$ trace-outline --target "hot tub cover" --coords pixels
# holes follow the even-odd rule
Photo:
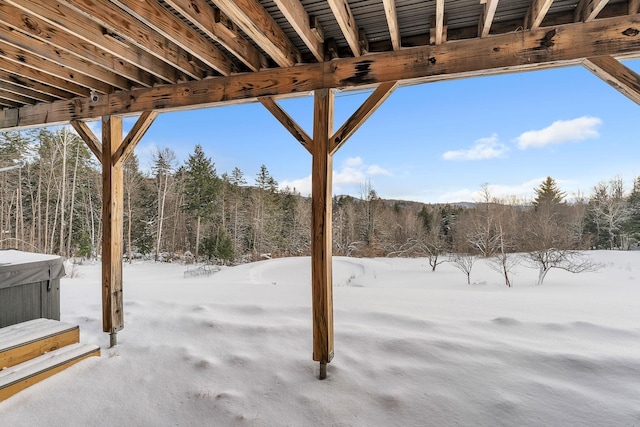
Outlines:
[[[10,249],[12,250],[0,250],[0,289],[17,285],[59,279],[65,275],[63,261],[60,256],[26,252]]]

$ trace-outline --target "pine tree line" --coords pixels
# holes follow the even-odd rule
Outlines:
[[[514,253],[534,254],[543,265],[545,257],[568,256],[578,249],[628,249],[640,243],[640,177],[636,178],[630,192],[626,192],[621,178],[599,183],[588,197],[579,195],[570,204],[553,179],[549,177],[537,187],[534,201],[495,199],[486,185],[482,187],[481,200],[469,206],[437,205],[381,199],[369,183],[364,183],[359,197],[337,196],[333,198],[334,255],[363,256],[425,256],[433,269],[446,260],[456,259],[463,270],[478,257],[490,259],[509,285],[509,274]],[[280,188],[264,164],[252,180],[239,169],[218,175],[213,162],[197,144],[184,164],[178,164],[174,153],[168,148],[156,150],[150,172],[142,172],[134,155],[124,164],[124,254],[127,259],[144,258],[159,260],[183,259],[232,263],[269,257],[310,255],[311,201],[292,188]],[[101,235],[101,181],[100,166],[80,138],[67,127],[0,134],[0,247],[59,254],[68,257],[99,257]]]

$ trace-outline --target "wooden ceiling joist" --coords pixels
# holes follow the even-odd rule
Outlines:
[[[324,61],[324,40],[319,37],[320,30],[317,23],[311,21],[308,14],[299,0],[273,0],[280,10],[313,55],[319,61]]]
[[[266,57],[247,40],[242,37],[237,31],[233,31],[226,26],[221,20],[219,14],[222,12],[216,10],[204,0],[165,0],[165,2],[182,15],[186,17],[204,33],[212,39],[220,44],[239,59],[252,71],[256,71],[269,65]]]
[[[164,86],[113,93],[94,102],[87,98],[24,107],[19,110],[0,110],[0,128],[6,128],[68,122],[72,119],[93,119],[110,114],[134,114],[145,110],[193,108],[199,106],[253,101],[257,98],[276,94],[284,96],[304,93],[323,88],[351,88],[372,86],[383,82],[396,81],[425,82],[580,64],[586,58],[605,55],[622,56],[632,55],[637,57],[640,52],[640,15],[627,15],[619,17],[600,19],[587,23],[577,23],[522,32],[501,34],[481,39],[477,38],[434,46],[424,46],[391,52],[371,53],[363,58],[341,58],[328,62],[273,69]],[[609,40],[605,45],[601,40]]]
[[[435,32],[434,36],[436,45],[440,45],[446,40],[445,31],[445,21],[444,0],[436,0],[435,28]]]
[[[529,8],[525,16],[524,28],[529,29],[535,29],[539,27],[547,14],[554,0],[532,0]]]
[[[301,55],[288,37],[271,16],[257,0],[211,0],[215,5],[227,16],[281,67],[286,67],[291,66],[301,61]]]
[[[4,91],[10,92],[24,96],[30,98],[35,101],[33,103],[41,102],[45,102],[49,103],[55,101],[57,98],[37,91],[29,88],[10,83],[3,79],[0,72],[0,89]]]
[[[354,56],[354,57],[358,57],[362,55],[360,40],[360,33],[359,28],[351,11],[351,9],[347,0],[327,0],[329,5],[346,41]]]
[[[115,4],[142,23],[151,28],[171,42],[223,75],[229,75],[232,71],[230,59],[216,45],[212,43],[190,26],[182,25],[182,21],[163,6],[156,0],[110,0]]]
[[[39,82],[42,85],[50,86],[58,90],[78,96],[87,97],[91,94],[91,90],[74,82],[45,73],[35,68],[25,66],[20,62],[15,62],[4,59],[0,54],[0,70],[10,73],[19,75],[25,78]]]
[[[635,14],[640,13],[640,0],[629,0],[628,5],[628,13],[631,14]]]
[[[584,66],[607,83],[636,103],[640,105],[640,75],[622,64],[614,58],[610,56],[601,56],[597,57],[587,58],[583,63]]]
[[[384,7],[387,24],[389,29],[390,37],[391,42],[393,50],[399,50],[401,47],[401,40],[400,29],[399,29],[397,12],[395,0],[383,0]]]
[[[90,86],[94,89],[104,93],[110,92],[110,86],[123,90],[128,90],[132,88],[131,83],[125,78],[112,72],[100,67],[95,67],[95,65],[83,59],[62,50],[56,48],[41,41],[24,35],[3,25],[0,25],[0,37],[3,43],[11,46],[17,50],[14,52],[29,52],[29,54],[19,54],[25,58],[32,54],[45,61],[50,64],[55,64],[75,72],[71,78],[81,75],[83,75],[92,80],[75,80],[77,82],[86,86],[93,80],[97,80],[105,84],[101,87]],[[0,49],[3,49],[1,42]]]
[[[67,99],[73,97],[72,93],[47,85],[35,80],[28,78],[23,75],[12,73],[5,70],[0,67],[0,81],[2,81],[13,85],[40,93],[43,96],[49,96],[55,98],[49,102],[52,102],[56,100]]]
[[[94,46],[84,43],[80,44],[73,42],[58,31],[52,32],[50,26],[46,22],[11,5],[0,2],[0,23],[5,25],[30,37],[29,41],[34,39],[46,44],[57,54],[62,50],[61,54],[69,53],[92,63],[145,87],[149,87],[158,82],[156,78],[127,62],[114,58],[112,54],[104,51],[100,51]]]
[[[487,37],[490,32],[491,26],[493,22],[499,0],[480,0],[481,4],[483,4],[481,18],[479,22],[478,35],[480,37]]]
[[[109,2],[100,2],[99,7],[91,0],[60,0],[65,4],[71,7],[85,17],[83,21],[87,18],[96,22],[108,30],[113,30],[113,38],[116,42],[120,36],[128,43],[121,43],[120,50],[127,50],[127,44],[131,43],[182,72],[195,79],[205,78],[209,73],[206,66],[194,58],[177,45],[113,4]],[[105,31],[102,37],[109,36],[109,31]]]
[[[576,8],[575,15],[575,21],[589,22],[593,21],[602,10],[607,4],[609,0],[580,0]]]

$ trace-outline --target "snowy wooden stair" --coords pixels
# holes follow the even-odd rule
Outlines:
[[[95,356],[100,356],[100,347],[79,343],[79,326],[48,319],[36,319],[0,329],[0,401],[4,400],[27,387],[51,376],[88,357]]]

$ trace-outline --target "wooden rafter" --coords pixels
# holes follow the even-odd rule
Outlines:
[[[15,92],[16,91],[8,91],[0,88],[0,98],[14,102],[18,105],[25,104],[33,104],[37,101],[34,99]]]
[[[264,96],[299,94],[323,88],[346,88],[365,87],[388,81],[407,80],[418,82],[438,81],[471,76],[492,75],[516,71],[580,64],[586,58],[605,55],[620,56],[632,55],[636,57],[640,51],[640,14],[599,19],[589,23],[578,23],[514,33],[509,33],[448,43],[437,46],[424,46],[391,52],[371,53],[364,58],[341,58],[328,62],[221,77],[212,80],[187,82],[174,85],[119,92],[102,97],[96,103],[87,98],[24,107],[18,110],[0,110],[0,128],[6,128],[68,122],[72,119],[91,119],[110,114],[133,114],[146,110],[187,108],[224,103],[250,102]]]
[[[576,8],[575,17],[575,21],[589,22],[593,21],[602,10],[607,4],[609,0],[580,0]]]
[[[376,89],[367,99],[352,115],[330,139],[330,153],[333,154],[337,151],[382,104],[398,86],[398,81],[394,82],[386,82],[379,85]]]
[[[75,71],[74,76],[78,73],[91,79],[99,81],[106,84],[100,91],[107,94],[110,85],[120,89],[125,90],[131,89],[131,84],[126,78],[100,67],[95,67],[95,65],[83,59],[36,39],[24,35],[3,25],[0,25],[0,37],[4,43],[11,45],[16,51],[29,52],[48,63],[57,65]],[[97,87],[91,87],[97,89]]]
[[[640,105],[640,75],[634,71],[625,66],[614,58],[610,56],[602,56],[598,57],[587,58],[583,63],[584,66],[607,83],[636,103]]]
[[[300,142],[307,151],[311,152],[312,140],[311,138],[294,119],[289,116],[276,102],[273,98],[269,97],[259,98],[259,100],[262,104],[291,134],[298,142]]]
[[[483,9],[479,23],[478,34],[479,37],[486,37],[489,35],[491,27],[495,14],[499,0],[480,0],[481,4],[483,4]]]
[[[327,0],[328,3],[339,26],[354,56],[358,58],[362,54],[360,42],[360,34],[359,29],[347,0]]]
[[[446,39],[445,34],[445,19],[444,4],[444,0],[436,0],[435,28],[435,44],[438,45],[442,44]]]
[[[528,29],[535,29],[539,27],[547,14],[550,7],[554,0],[533,0],[525,16],[524,27]]]
[[[182,25],[182,21],[163,6],[156,0],[109,0],[138,20],[198,59],[208,66],[214,69],[223,75],[231,74],[231,62],[225,53],[190,26]]]
[[[87,145],[92,152],[96,157],[98,161],[102,163],[102,144],[95,135],[86,123],[78,120],[71,120],[70,123],[71,125]]]
[[[312,22],[304,7],[299,0],[274,0],[279,9],[314,56],[319,61],[324,61],[324,40],[319,37],[319,29],[316,23]]]
[[[20,107],[19,106],[25,103],[23,102],[17,101],[13,99],[13,96],[4,96],[6,95],[4,94],[9,95],[8,93],[3,93],[5,92],[0,91],[0,103],[4,106],[12,108]]]
[[[628,5],[628,13],[631,14],[635,14],[640,13],[640,0],[629,0]]]
[[[43,96],[50,96],[55,99],[67,99],[72,97],[71,93],[42,83],[38,81],[16,74],[3,70],[0,66],[0,81],[40,93]]]
[[[72,82],[80,86],[103,93],[107,93],[111,91],[111,86],[97,79],[84,74],[79,73],[74,70],[58,64],[36,55],[26,50],[4,43],[0,40],[0,56],[15,63],[20,67],[28,67],[49,75],[55,78],[64,80],[68,82]],[[48,85],[49,81],[45,80]]]
[[[229,29],[222,21],[219,16],[221,12],[215,10],[204,0],[165,0],[165,2],[181,14],[186,17],[203,32],[212,39],[219,43],[244,63],[250,70],[255,71],[267,66],[267,60],[249,41],[245,39],[235,30]]]
[[[80,44],[72,40],[59,28],[55,29],[49,24],[36,16],[26,12],[11,5],[0,2],[0,23],[1,23],[32,38],[47,44],[57,51],[63,50],[112,72],[137,83],[142,86],[151,86],[158,82],[156,78],[128,62],[120,60],[110,53],[101,50],[90,44]],[[23,7],[29,4],[24,2]]]
[[[118,36],[179,70],[192,78],[199,79],[207,76],[207,72],[203,64],[190,56],[181,48],[174,43],[139,21],[110,2],[100,2],[100,8],[91,0],[60,0],[64,4],[69,5],[86,18],[81,18],[84,22],[88,17],[108,30],[102,37],[111,37],[115,41],[119,41],[117,37],[110,36],[109,30],[118,29]],[[120,50],[127,49],[127,45],[120,44]],[[81,37],[80,30],[73,35]]]
[[[21,63],[3,59],[1,54],[0,56],[0,70],[10,73],[19,75],[25,78],[37,81],[41,84],[47,85],[65,92],[84,97],[89,96],[91,92],[88,88],[71,81],[46,73],[36,68],[24,66]]]
[[[4,81],[0,75],[0,89],[4,91],[10,92],[31,98],[37,102],[52,102],[58,98],[42,93],[32,89]]]
[[[398,22],[397,12],[396,7],[395,0],[383,0],[383,2],[387,23],[389,30],[391,42],[393,50],[399,50],[401,47],[401,37]]]
[[[130,69],[135,63],[136,67],[169,83],[176,83],[181,77],[174,68],[143,50],[134,45],[126,45],[109,36],[105,35],[103,27],[68,7],[53,0],[41,0],[37,3],[33,0],[3,0],[11,5],[0,2],[0,19],[9,25],[31,36],[53,44],[58,47],[74,53],[104,67],[113,69],[117,71],[123,69],[122,74],[135,81],[139,81],[144,77],[135,77],[134,71],[123,71]],[[68,33],[69,28],[77,29],[75,33]]]
[[[237,25],[281,67],[292,66],[300,61],[300,54],[293,44],[271,16],[257,0],[212,0],[215,5]]]

